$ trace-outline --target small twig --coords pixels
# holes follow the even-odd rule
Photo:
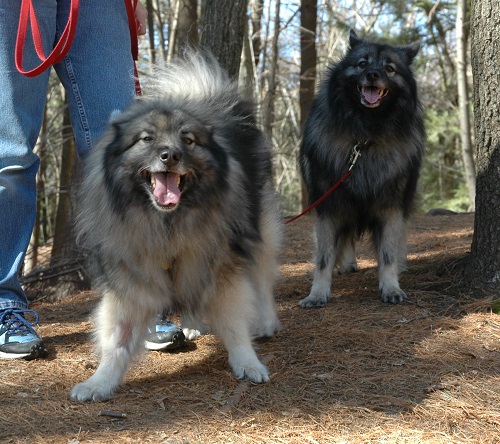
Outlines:
[[[109,417],[122,419],[127,417],[127,415],[126,414],[121,412],[112,411],[104,410],[106,411],[101,411],[99,412],[99,416],[105,416]]]
[[[26,284],[34,283],[35,282],[39,282],[52,279],[53,278],[69,274],[80,271],[82,269],[81,265],[76,267],[60,271],[56,273],[48,274],[30,278],[23,278],[21,279],[21,283]],[[43,270],[38,273],[43,274],[44,272]]]

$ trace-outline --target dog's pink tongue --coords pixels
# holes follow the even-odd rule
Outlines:
[[[171,204],[177,204],[180,199],[180,191],[177,185],[179,175],[175,173],[170,173],[166,174],[162,173],[153,173],[152,175],[156,182],[154,187],[153,193],[156,199],[159,204],[165,206]]]
[[[363,94],[365,99],[371,104],[372,104],[376,103],[379,99],[379,93],[377,88],[369,87],[365,87],[367,88],[363,88]]]

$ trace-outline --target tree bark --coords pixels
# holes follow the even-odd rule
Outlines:
[[[66,105],[64,112],[62,134],[63,142],[61,164],[59,183],[59,193],[54,234],[54,241],[51,256],[51,266],[60,261],[64,255],[65,245],[68,239],[68,233],[71,229],[70,221],[72,221],[70,191],[71,175],[76,156],[76,150],[71,123],[67,106]]]
[[[262,41],[261,36],[262,24],[262,20],[264,5],[264,0],[251,0],[251,14],[252,34],[251,38],[252,44],[254,63],[255,67],[257,67],[259,62],[260,56],[262,49]]]
[[[457,4],[456,25],[457,55],[457,83],[461,146],[462,150],[462,156],[464,167],[464,173],[469,193],[469,201],[470,199],[469,211],[475,211],[476,180],[475,175],[475,166],[472,143],[469,98],[467,74],[467,29],[470,25],[466,22],[467,0],[458,0]]]
[[[154,16],[154,12],[153,7],[152,0],[146,0],[146,8],[148,13],[147,20],[148,33],[149,45],[149,53],[150,63],[152,64],[156,63],[155,37]]]
[[[238,79],[242,51],[248,0],[206,0],[206,6],[202,36],[201,37],[201,45],[211,51],[218,60],[221,65],[228,73],[231,78]]]
[[[278,43],[280,31],[280,0],[275,0],[274,31],[271,46],[271,57],[268,78],[268,86],[263,105],[263,127],[265,132],[272,138],[272,124],[274,120],[274,101],[276,90],[276,83],[278,60],[279,55],[278,50]]]
[[[300,41],[301,54],[300,83],[299,99],[300,105],[300,126],[302,130],[310,110],[311,105],[314,98],[315,91],[316,71],[317,60],[316,43],[317,9],[317,0],[301,0],[300,13],[301,20]],[[308,203],[308,198],[306,188],[301,179],[301,201],[302,209],[306,208]]]
[[[181,52],[183,47],[188,46],[193,46],[198,45],[199,41],[198,28],[197,5],[197,0],[177,0],[180,2],[179,7],[179,12],[178,16],[176,37],[174,52],[177,56]]]
[[[473,73],[476,139],[477,143],[476,158],[477,172],[476,213],[474,231],[470,259],[466,275],[471,281],[481,287],[498,291],[500,287],[500,191],[499,183],[500,171],[500,82],[498,74],[498,56],[500,52],[500,3],[496,0],[477,0],[472,2],[471,17],[472,69]]]

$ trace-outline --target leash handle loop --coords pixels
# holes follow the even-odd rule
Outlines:
[[[71,0],[69,18],[64,30],[59,40],[49,56],[45,56],[39,25],[36,16],[32,0],[22,0],[21,7],[18,31],[16,39],[15,56],[15,64],[19,72],[29,77],[37,76],[46,70],[51,66],[60,62],[67,54],[74,39],[78,19],[79,5],[80,0]],[[28,25],[29,22],[31,25],[31,31],[36,52],[41,62],[38,66],[30,70],[23,69],[23,57]]]
[[[19,23],[15,49],[15,62],[17,70],[28,77],[34,77],[44,72],[53,65],[62,61],[69,51],[75,37],[78,19],[80,0],[71,0],[68,21],[63,31],[59,40],[50,54],[46,57],[44,51],[42,38],[38,22],[33,4],[33,0],[22,0],[21,6]],[[138,59],[138,22],[135,16],[135,11],[138,0],[124,0],[126,7],[130,31],[131,45],[131,50],[134,63],[134,67],[135,89],[136,95],[140,96],[142,93],[139,81],[136,63]],[[29,23],[36,53],[41,62],[38,66],[30,70],[25,70],[23,66],[23,57]]]

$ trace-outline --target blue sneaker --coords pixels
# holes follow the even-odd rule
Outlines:
[[[46,356],[47,352],[44,347],[42,339],[38,336],[33,327],[37,325],[39,320],[38,314],[34,310],[14,309],[8,309],[0,312],[0,358],[14,359],[18,359],[22,358],[28,360]],[[32,323],[25,319],[24,314],[29,313],[35,316],[35,321]]]
[[[148,333],[145,340],[145,345],[146,349],[154,351],[176,349],[182,346],[186,345],[186,341],[185,336],[181,328],[173,323],[169,320],[162,317],[158,316],[155,323],[154,329],[148,327]]]

